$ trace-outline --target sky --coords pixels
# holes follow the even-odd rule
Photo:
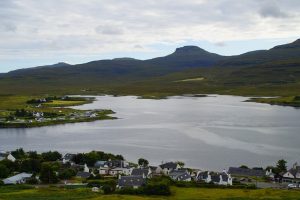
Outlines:
[[[42,0],[0,0],[0,72],[7,72],[15,69],[52,64],[59,62],[66,62],[72,64],[82,63],[94,60],[107,59],[118,57],[131,57],[139,59],[146,59],[170,54],[178,47],[189,45],[196,45],[211,52],[223,55],[235,55],[258,49],[268,49],[276,45],[288,43],[300,38],[300,0],[167,0]]]

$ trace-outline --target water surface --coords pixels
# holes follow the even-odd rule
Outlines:
[[[152,164],[159,164],[163,161],[179,160],[184,162],[189,166],[207,169],[220,169],[245,164],[251,166],[265,166],[273,164],[279,159],[283,158],[288,160],[290,164],[295,161],[300,161],[300,109],[247,102],[242,102],[248,98],[242,97],[217,95],[209,97],[174,97],[162,100],[156,100],[138,99],[132,96],[119,97],[105,96],[99,96],[94,103],[75,107],[81,109],[98,109],[105,108],[114,110],[119,119],[93,122],[72,124],[26,129],[0,129],[0,150],[11,150],[21,147],[27,150],[35,150],[39,151],[54,150],[65,152],[86,152],[92,150],[100,150],[124,155],[129,161],[135,161],[141,157],[147,158]]]

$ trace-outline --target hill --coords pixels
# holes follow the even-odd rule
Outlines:
[[[75,65],[71,65],[64,63],[60,63],[55,65],[38,67],[13,71],[5,74],[0,75],[0,82],[1,94],[20,94],[71,93],[78,94],[83,93],[136,94],[140,95],[151,94],[213,93],[228,94],[259,95],[298,95],[300,87],[300,39],[292,43],[278,46],[268,50],[255,51],[235,56],[223,56],[208,52],[196,46],[187,46],[175,49],[175,52],[164,57],[160,57],[147,60],[139,60],[131,58],[118,58],[110,60],[101,60]]]

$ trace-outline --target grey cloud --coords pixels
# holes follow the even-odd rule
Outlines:
[[[102,26],[97,26],[95,29],[96,32],[101,34],[110,35],[122,35],[124,31],[122,30],[123,29],[117,26],[118,25],[114,26],[106,26],[106,25],[104,26],[100,25]]]
[[[281,18],[286,18],[290,16],[289,14],[284,12],[277,6],[273,4],[269,4],[264,6],[260,9],[259,13],[262,17],[266,17]]]

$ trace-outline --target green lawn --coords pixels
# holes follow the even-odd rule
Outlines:
[[[253,98],[248,101],[251,101],[261,103],[265,103],[273,105],[280,105],[287,106],[300,107],[300,97],[298,96],[284,96],[286,97],[269,98]]]
[[[53,188],[30,189],[22,189],[13,187],[4,187],[0,188],[0,200],[41,200],[39,199],[48,200],[70,200],[68,199],[84,200],[88,199],[93,200],[116,200],[120,199],[127,200],[197,200],[207,200],[211,199],[226,200],[251,200],[262,199],[277,200],[281,199],[294,200],[300,199],[300,191],[292,190],[282,190],[264,189],[256,190],[234,189],[218,189],[196,188],[180,188],[172,187],[172,195],[168,197],[158,196],[143,196],[121,195],[104,195],[100,193],[94,193],[89,189],[67,189],[59,188],[51,187]]]
[[[51,102],[43,103],[43,106],[52,107],[62,107],[73,106],[82,105],[87,103],[87,101],[75,101],[59,100],[54,100]]]

